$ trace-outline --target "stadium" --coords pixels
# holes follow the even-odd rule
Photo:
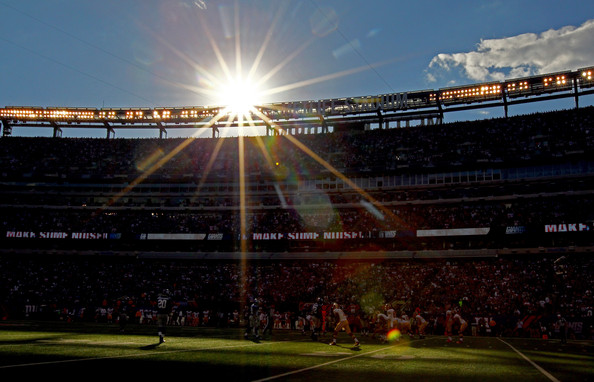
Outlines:
[[[228,113],[208,108],[110,109],[55,109],[11,107],[0,109],[2,124],[2,316],[7,328],[18,332],[34,324],[60,331],[115,335],[126,312],[126,332],[156,338],[156,300],[167,289],[174,304],[167,321],[168,342],[149,356],[129,355],[128,363],[175,362],[183,371],[195,365],[230,379],[307,378],[309,368],[332,368],[333,362],[311,356],[314,363],[274,366],[249,353],[250,361],[236,360],[235,375],[223,371],[229,364],[211,353],[194,361],[187,354],[207,353],[184,342],[197,337],[228,342],[221,347],[282,342],[325,345],[322,339],[310,340],[307,307],[318,298],[343,305],[361,345],[360,353],[341,355],[350,359],[370,348],[380,352],[385,343],[372,331],[385,304],[391,304],[399,317],[420,314],[427,320],[426,339],[413,320],[407,349],[412,349],[417,337],[443,345],[446,341],[446,312],[456,310],[470,323],[464,334],[466,342],[500,339],[499,347],[514,339],[552,344],[568,337],[576,358],[575,375],[540,354],[532,354],[565,380],[586,380],[593,375],[585,365],[592,360],[593,216],[592,201],[594,165],[592,124],[594,108],[579,106],[580,96],[592,93],[591,67],[574,71],[452,89],[327,100],[263,105],[254,110],[252,123],[265,125],[265,135],[217,138],[217,130],[239,123]],[[444,123],[442,114],[467,108],[508,107],[518,103],[565,97],[576,99],[574,109],[484,120]],[[34,348],[28,356],[3,353],[3,369],[20,372],[19,363],[34,364],[30,370],[88,367],[82,360],[100,356],[39,353]],[[273,329],[254,342],[241,338],[254,300]],[[154,139],[115,139],[117,128],[131,124],[158,129],[163,135]],[[195,128],[212,129],[212,138],[166,138],[167,128]],[[54,130],[52,138],[11,137],[12,127],[43,126]],[[60,137],[60,131],[72,127],[107,130],[106,139]],[[329,313],[320,334],[328,342],[332,331]],[[381,380],[391,375],[383,367],[371,373]],[[473,379],[482,375],[476,369],[466,376]],[[439,372],[427,372],[431,378],[442,378]],[[558,325],[561,315],[568,325]]]
[[[215,0],[56,2],[4,0],[0,2],[0,48],[3,52],[0,84],[0,372],[5,381],[30,376],[50,378],[196,378],[227,381],[594,381],[593,277],[594,252],[594,70],[592,5],[582,2],[367,2],[324,0]]]

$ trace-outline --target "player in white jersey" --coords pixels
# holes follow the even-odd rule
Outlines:
[[[458,339],[457,343],[462,343],[464,338],[463,333],[466,328],[467,328],[468,324],[460,315],[457,311],[453,317],[453,323],[458,329],[459,341]]]
[[[359,341],[352,332],[346,315],[342,309],[341,309],[337,303],[333,303],[332,308],[332,312],[334,315],[337,323],[333,332],[333,339],[330,345],[336,345],[336,340],[338,334],[343,328],[347,334],[351,336],[355,343],[355,346],[359,346]]]
[[[394,309],[390,304],[386,304],[385,307],[386,311],[386,315],[388,319],[388,331],[397,328],[397,320],[396,313]]]
[[[419,335],[420,340],[425,338],[425,330],[428,324],[428,322],[421,316],[420,312],[415,312],[415,316],[414,318]]]
[[[445,325],[444,323],[445,329],[445,333],[444,333],[447,337],[447,342],[452,342],[453,320],[453,314],[451,310],[447,310],[445,316]]]
[[[384,304],[384,313],[377,313],[375,317],[375,324],[373,336],[374,338],[377,333],[382,342],[387,342],[387,333],[394,327],[395,323],[394,311],[389,304]]]
[[[389,324],[389,319],[387,315],[383,313],[378,313],[375,318],[374,327],[372,338],[374,338],[377,334],[382,342],[387,342],[387,336]]]
[[[412,338],[411,324],[411,320],[409,318],[406,314],[403,314],[400,318],[396,317],[398,327],[401,333],[404,334],[408,334]]]
[[[394,308],[389,304],[385,304],[384,308],[385,310],[385,314],[378,314],[378,320],[385,323],[385,331],[386,335],[385,337],[387,342],[387,333],[395,329],[396,329],[401,333],[408,333],[410,326],[410,322],[407,320],[399,318]],[[397,341],[399,341],[399,337],[397,337]]]

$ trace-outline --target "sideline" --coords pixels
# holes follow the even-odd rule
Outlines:
[[[513,350],[524,359],[544,375],[551,381],[556,382],[560,382],[560,381],[548,372],[541,367],[526,356],[509,343],[505,341],[500,338],[496,338],[500,341],[509,347]]]

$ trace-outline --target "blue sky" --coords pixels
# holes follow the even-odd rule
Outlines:
[[[585,67],[594,65],[594,1],[453,1],[245,0],[111,0],[93,1],[71,0],[0,0],[0,48],[2,52],[0,83],[0,106],[135,107],[202,106],[220,103],[219,90],[229,76],[246,78],[253,68],[253,81],[261,80],[262,102],[335,98],[430,89]]]

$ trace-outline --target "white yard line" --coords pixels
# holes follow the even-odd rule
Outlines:
[[[304,372],[336,363],[349,360],[355,358],[360,357],[379,352],[389,349],[396,346],[400,345],[400,343],[397,343],[386,347],[363,353],[357,354],[351,356],[338,359],[320,364],[309,367],[288,372],[281,374],[276,375],[265,378],[252,381],[253,382],[261,382],[273,380],[278,378],[282,378],[287,376]],[[410,341],[405,343],[407,344],[417,341]],[[417,340],[418,341],[422,340]]]
[[[188,352],[193,352],[218,349],[227,348],[235,348],[267,345],[274,344],[271,342],[269,343],[253,343],[238,345],[221,346],[202,348],[186,349],[152,352],[146,351],[141,353],[137,353],[115,356],[111,356],[88,358],[82,358],[63,360],[51,361],[34,363],[7,365],[0,366],[0,369],[2,369],[47,365],[80,362],[99,360],[117,359],[159,355],[164,354],[170,354]]]
[[[509,347],[534,367],[544,375],[551,381],[556,382],[560,382],[559,380],[552,375],[537,364],[530,359],[525,355],[510,344],[500,338],[497,339],[502,342]]]

